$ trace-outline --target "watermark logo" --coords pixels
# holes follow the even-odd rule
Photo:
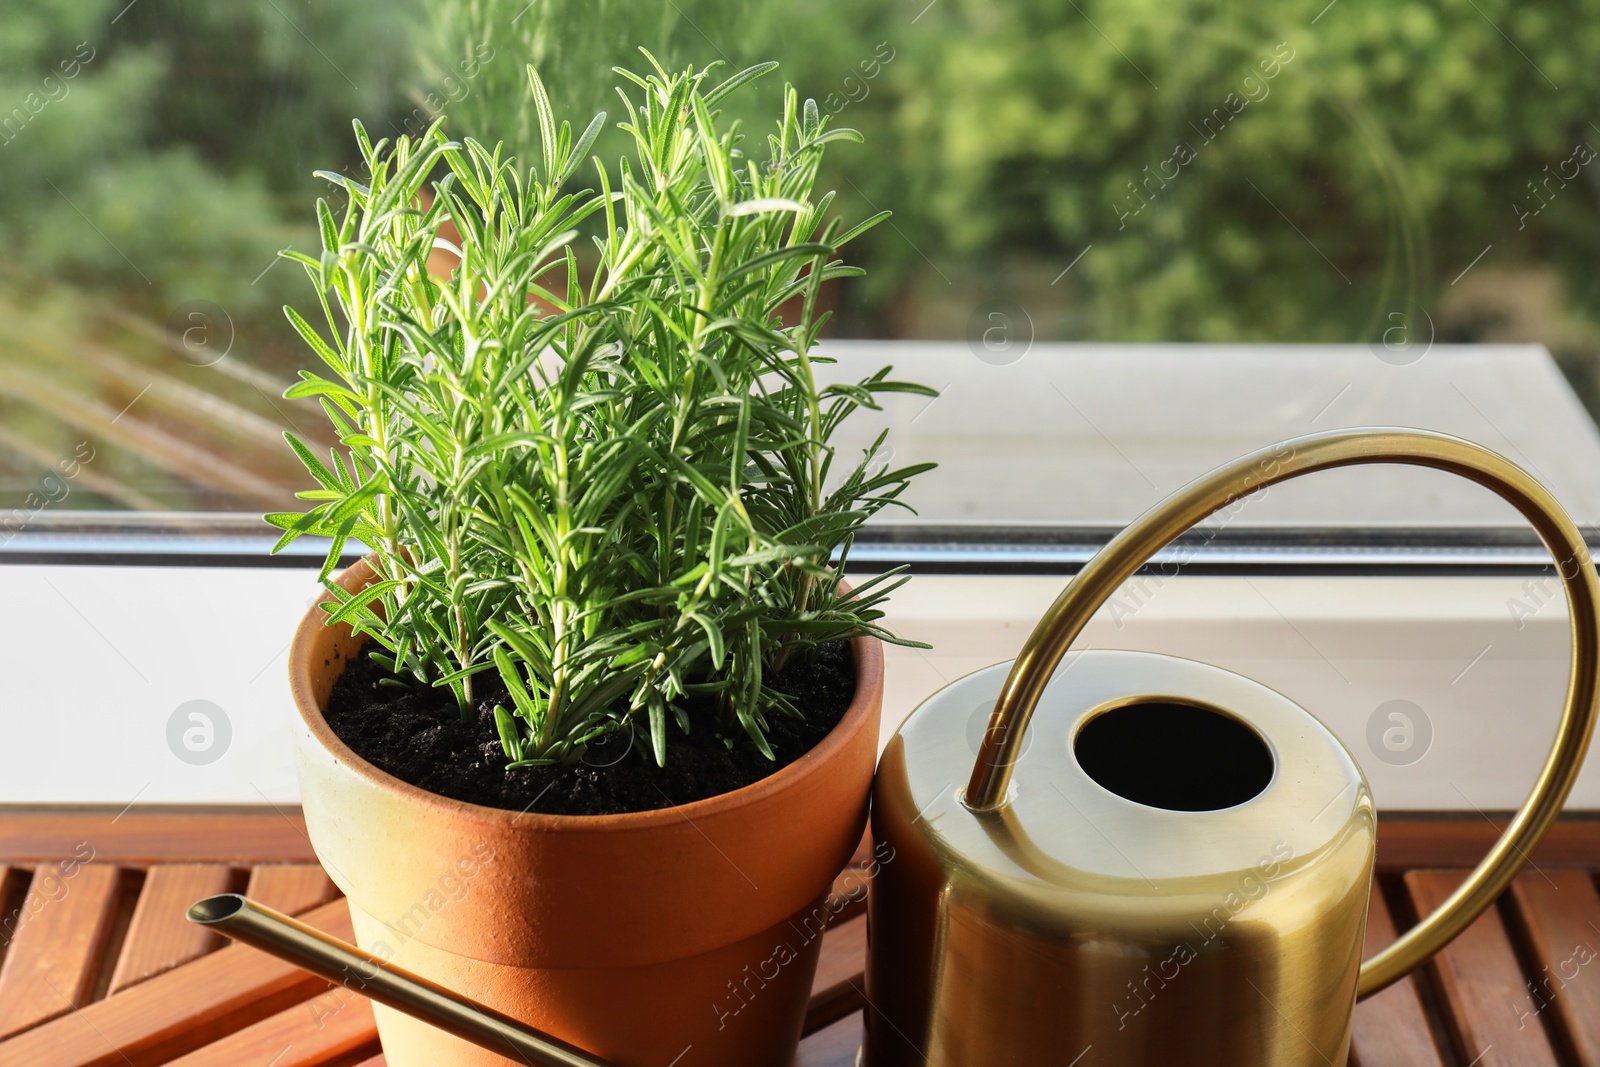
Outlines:
[[[444,910],[469,895],[472,881],[487,866],[495,862],[496,856],[492,846],[481,839],[459,856],[451,867],[444,868],[436,881],[429,885],[412,905],[382,924],[399,947],[419,937],[421,930]],[[378,966],[359,960],[355,965],[341,966],[342,975],[333,987],[305,1003],[319,1031],[378,976]],[[363,946],[379,961],[386,962],[394,958],[397,951],[386,936]]]
[[[829,116],[836,116],[852,103],[864,101],[871,92],[871,83],[896,56],[897,52],[886,40],[878,45],[873,56],[861,61],[857,66],[859,77],[854,71],[842,80],[841,91],[829,92],[822,102],[823,108]]]
[[[1228,93],[1218,106],[1189,126],[1197,135],[1195,140],[1177,142],[1169,154],[1152,167],[1145,164],[1139,175],[1126,181],[1127,195],[1112,205],[1119,222],[1119,230],[1126,229],[1129,219],[1134,218],[1162,196],[1163,192],[1196,160],[1205,147],[1219,138],[1251,103],[1262,103],[1271,93],[1271,83],[1297,55],[1296,49],[1286,40],[1278,44],[1272,53],[1261,59],[1240,82],[1237,91]]]
[[[1578,177],[1581,169],[1596,158],[1596,150],[1586,142],[1579,142],[1574,147],[1568,158],[1557,164],[1556,171],[1552,173],[1550,165],[1545,165],[1537,181],[1530,179],[1526,184],[1530,195],[1525,199],[1514,200],[1512,206],[1519,223],[1518,231],[1525,229],[1529,219],[1537,217],[1567,185]]]
[[[1015,302],[1007,300],[990,300],[979,304],[968,320],[966,335],[968,347],[978,359],[991,365],[1001,366],[1014,364],[1026,355],[1034,340],[1034,325],[1028,312]]]
[[[182,302],[173,308],[165,322],[165,336],[168,347],[185,362],[197,367],[206,367],[216,364],[228,354],[234,341],[235,333],[231,318],[219,304],[209,300],[197,299]]]
[[[1240,915],[1270,894],[1273,882],[1296,855],[1293,846],[1281,839],[1273,843],[1268,854],[1262,855],[1257,864],[1243,872],[1234,887],[1224,894],[1210,910],[1196,921],[1191,919],[1189,924],[1196,937],[1173,942],[1169,955],[1152,963],[1146,963],[1141,972],[1126,982],[1127,995],[1118,994],[1110,1006],[1121,1031],[1151,1004],[1168,985],[1179,978],[1184,968],[1214,946],[1227,950],[1230,938],[1224,936]]]
[[[1395,366],[1406,366],[1416,363],[1426,355],[1434,343],[1436,330],[1430,314],[1421,306],[1410,306],[1405,309],[1389,312],[1375,328],[1375,335],[1368,343],[1369,350],[1384,363]]]
[[[981,701],[969,715],[966,730],[966,739],[970,750],[975,758],[979,755],[984,738],[988,731],[992,714],[995,706],[994,701]],[[1031,727],[1025,731],[1017,756],[1018,761],[1028,752],[1033,742],[1034,734]]]
[[[64,101],[71,92],[72,82],[96,56],[97,51],[85,40],[77,45],[73,54],[61,60],[53,71],[42,79],[37,85],[7,111],[0,111],[0,145],[9,145],[47,106]]]
[[[198,699],[185,702],[175,709],[167,721],[166,736],[168,747],[179,760],[194,766],[208,765],[220,759],[230,746],[232,733],[230,719],[221,707],[210,701]]]
[[[1555,973],[1551,973],[1551,965],[1547,964],[1541,969],[1541,976],[1537,981],[1532,978],[1526,980],[1527,994],[1521,1005],[1514,1001],[1507,1002],[1520,1030],[1525,1029],[1530,1021],[1537,1023],[1538,1016],[1555,1001],[1559,994],[1578,979],[1582,968],[1593,962],[1598,956],[1589,941],[1574,944],[1571,951],[1566,957],[1555,964]]]
[[[1558,574],[1550,574],[1538,579],[1529,579],[1522,587],[1523,596],[1508,598],[1507,609],[1518,630],[1524,629],[1528,618],[1537,616],[1548,604],[1564,602],[1563,581],[1576,577],[1583,569],[1594,567],[1594,562],[1589,552],[1585,549],[1579,557],[1566,557],[1559,562]]]
[[[70,895],[72,879],[96,858],[97,852],[88,840],[83,840],[73,847],[73,855],[52,865],[41,865],[36,868],[30,889],[21,905],[10,912],[0,916],[0,948],[4,948],[14,938],[22,923],[51,905],[66,899]]]
[[[63,503],[71,493],[71,483],[95,458],[95,449],[86,439],[76,445],[71,455],[63,456],[53,468],[41,475],[34,490],[25,495],[22,507],[14,508],[8,512],[0,511],[0,544],[8,543],[27,528],[32,519],[47,508]]]
[[[615,731],[606,734],[584,747],[581,761],[584,766],[599,769],[609,767],[618,763],[629,754],[633,747],[635,739],[635,727],[631,720],[627,723],[627,732]]]
[[[863,469],[865,476],[869,479],[877,478],[887,472],[895,457],[895,448],[885,443],[877,446],[865,457]]]
[[[1257,469],[1247,476],[1246,483],[1226,504],[1213,513],[1211,524],[1172,544],[1148,570],[1127,580],[1107,603],[1105,610],[1119,630],[1135,615],[1206,546],[1216,539],[1246,508],[1268,498],[1272,484],[1296,457],[1297,453],[1293,444],[1284,441],[1257,463]]]
[[[491,42],[485,41],[472,47],[470,55],[456,65],[455,70],[445,75],[437,86],[418,98],[418,105],[406,118],[402,132],[406,136],[417,137],[430,126],[435,119],[443,114],[446,107],[461,102],[471,94],[473,80],[497,55]]]
[[[805,915],[790,919],[787,925],[789,933],[762,958],[744,966],[726,985],[728,995],[710,1004],[720,1032],[792,963],[808,959],[808,949],[819,942],[828,926],[850,905],[860,901],[866,894],[868,886],[883,868],[894,861],[897,855],[893,846],[885,840],[876,843],[871,858],[863,867],[855,869],[842,885],[836,884],[839,891]]]
[[[1378,706],[1369,717],[1366,728],[1366,738],[1369,749],[1379,760],[1393,766],[1408,766],[1421,760],[1430,749],[1434,733],[1431,720],[1423,709],[1411,701],[1397,699],[1388,701]]]

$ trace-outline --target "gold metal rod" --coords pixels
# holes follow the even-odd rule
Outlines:
[[[1462,439],[1430,431],[1391,427],[1328,430],[1266,447],[1206,474],[1161,501],[1116,536],[1078,573],[1048,609],[1018,655],[996,703],[962,802],[973,811],[996,811],[1008,802],[1007,789],[1032,712],[1066,651],[1097,610],[1154,555],[1195,524],[1259,490],[1314,471],[1364,464],[1395,463],[1429,467],[1462,476],[1496,492],[1529,521],[1555,560],[1566,594],[1571,624],[1571,663],[1567,692],[1553,745],[1533,790],[1483,861],[1438,909],[1361,967],[1357,995],[1365,997],[1394,983],[1464,930],[1506,889],[1560,811],[1580,771],[1594,727],[1600,684],[1600,580],[1582,534],[1552,494],[1526,471],[1496,453]]]
[[[188,920],[204,925],[362,995],[421,1020],[490,1051],[526,1061],[536,1067],[611,1067],[615,1065],[365,952],[238,894],[223,894],[202,899],[188,908]]]

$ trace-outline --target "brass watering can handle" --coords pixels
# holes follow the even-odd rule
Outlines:
[[[1435,432],[1398,428],[1359,428],[1329,431],[1297,438],[1252,453],[1201,477],[1162,501],[1113,538],[1073,579],[1044,615],[1019,653],[998,698],[963,802],[974,811],[994,810],[1007,804],[1006,792],[1029,719],[1065,652],[1103,603],[1158,552],[1198,522],[1258,490],[1316,470],[1371,463],[1411,464],[1452,472],[1492,489],[1526,517],[1554,556],[1566,593],[1571,623],[1571,675],[1555,742],[1533,789],[1497,843],[1461,886],[1433,913],[1361,967],[1357,997],[1369,996],[1403,977],[1469,926],[1509,885],[1559,813],[1579,773],[1595,723],[1600,676],[1600,585],[1581,533],[1551,493],[1525,471],[1498,454],[1464,440]]]

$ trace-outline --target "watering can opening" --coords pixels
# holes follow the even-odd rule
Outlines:
[[[1240,805],[1260,795],[1274,779],[1275,763],[1271,748],[1253,727],[1224,711],[1197,703],[1168,700],[1143,700],[1111,708],[1087,720],[1077,732],[1072,745],[1075,758],[1086,775],[1099,786],[1127,800],[1153,808],[1186,812],[1216,811]]]

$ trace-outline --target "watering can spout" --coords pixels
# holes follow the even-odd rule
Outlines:
[[[268,953],[352,991],[427,1022],[490,1051],[539,1067],[616,1067],[587,1052],[398,967],[239,894],[223,894],[196,901],[187,912],[189,920]]]

